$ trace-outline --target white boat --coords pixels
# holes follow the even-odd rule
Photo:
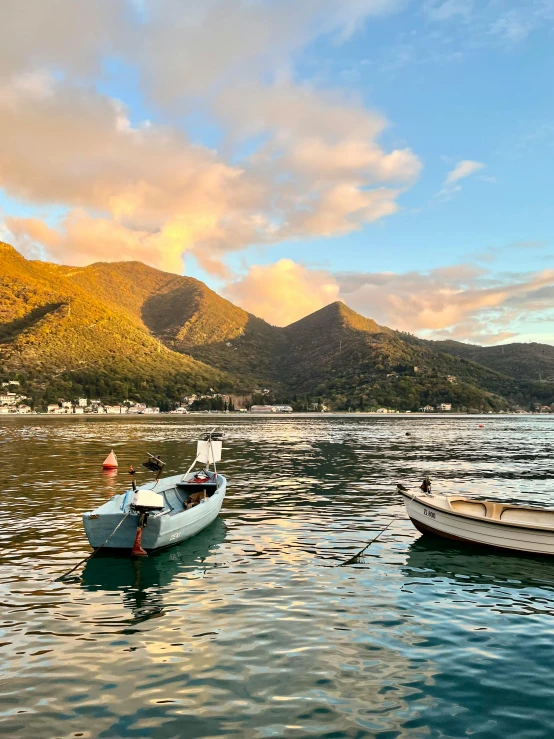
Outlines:
[[[227,482],[225,477],[216,471],[215,465],[221,458],[221,435],[211,431],[198,443],[197,455],[186,473],[159,479],[163,464],[159,458],[149,455],[150,459],[144,466],[157,473],[156,479],[138,487],[133,483],[133,487],[124,493],[116,495],[110,500],[95,510],[83,513],[83,523],[89,543],[96,551],[100,548],[126,550],[135,555],[145,555],[149,551],[160,549],[186,540],[208,527],[219,514],[226,492]],[[204,469],[192,471],[197,462],[207,464]]]
[[[503,550],[536,555],[554,555],[554,510],[467,498],[454,495],[436,495],[428,493],[413,493],[398,485],[397,490],[401,494],[409,517],[416,528],[424,534],[430,534],[451,540]]]

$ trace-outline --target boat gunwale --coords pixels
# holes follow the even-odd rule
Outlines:
[[[420,496],[414,495],[413,496],[403,491],[399,491],[401,496],[408,501],[415,501],[424,507],[427,507],[444,514],[456,518],[462,518],[491,525],[500,525],[504,527],[517,528],[528,530],[541,531],[554,534],[554,526],[548,527],[537,525],[511,522],[463,513],[445,509],[427,502],[422,502]],[[535,508],[527,506],[520,506],[507,504],[507,507],[515,510],[548,511],[554,513],[554,509]],[[457,497],[470,502],[492,502],[475,499],[463,498],[462,496],[441,496],[447,499],[450,497]]]

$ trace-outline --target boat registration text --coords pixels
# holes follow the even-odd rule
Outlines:
[[[424,511],[424,515],[430,518],[435,519],[436,519],[436,515],[434,511],[429,510],[425,508],[424,507],[423,513]]]

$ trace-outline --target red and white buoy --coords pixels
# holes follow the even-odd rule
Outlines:
[[[118,465],[118,461],[116,456],[113,450],[112,450],[105,460],[102,465],[103,469],[117,469]]]

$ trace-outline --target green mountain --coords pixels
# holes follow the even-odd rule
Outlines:
[[[422,406],[449,402],[460,409],[497,410],[522,403],[544,402],[544,388],[522,388],[516,380],[474,362],[435,350],[422,341],[382,326],[357,314],[339,301],[283,329],[290,351],[281,361],[283,376],[288,378],[289,386],[297,391],[330,400],[333,406],[365,409],[380,406],[417,410]],[[554,395],[552,386],[548,392]]]
[[[490,410],[554,402],[554,383],[537,381],[554,375],[554,347],[537,344],[514,344],[501,347],[482,347],[454,342],[427,341],[384,327],[336,302],[284,328],[276,328],[227,301],[196,279],[163,272],[137,262],[101,263],[79,268],[26,260],[10,246],[0,243],[0,377],[19,380],[38,406],[61,397],[100,396],[104,401],[141,400],[168,408],[183,395],[195,391],[249,393],[261,387],[270,388],[276,401],[293,402],[299,410],[319,401],[337,409],[369,409],[383,406],[414,411],[427,404],[451,403],[457,409]]]
[[[554,346],[538,343],[515,343],[498,346],[482,346],[452,341],[427,342],[436,350],[473,361],[509,376],[520,380],[539,381],[544,380],[554,382]]]
[[[116,311],[123,312],[141,328],[159,339],[171,350],[189,355],[222,371],[235,375],[239,383],[245,390],[259,383],[276,379],[273,367],[274,355],[282,349],[282,337],[280,331],[221,297],[197,279],[162,272],[138,262],[119,263],[97,263],[84,268],[61,268],[69,279]]]
[[[125,310],[82,287],[71,273],[75,271],[41,262],[26,260],[10,246],[0,243],[1,274],[0,279],[0,369],[3,379],[20,377],[28,393],[38,405],[55,401],[58,397],[101,396],[106,399],[121,400],[134,398],[167,405],[187,392],[215,387],[224,389],[234,386],[235,379],[204,363],[166,348]]]

